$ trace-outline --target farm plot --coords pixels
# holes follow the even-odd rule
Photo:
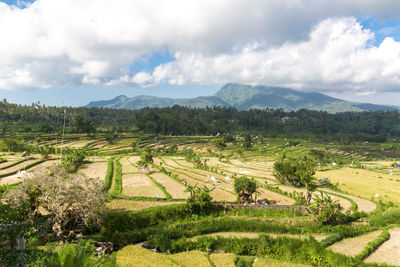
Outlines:
[[[172,168],[170,169],[168,168],[166,169],[172,173],[172,175],[176,175],[178,179],[182,181],[186,181],[188,185],[194,186],[196,185],[200,187],[202,187],[206,186],[210,188],[210,184],[207,183],[199,179],[196,179],[187,174],[183,174],[179,172]],[[211,193],[210,195],[213,197],[213,201],[225,201],[232,202],[236,201],[236,196],[234,193],[225,191],[219,188],[215,188]]]
[[[373,252],[370,256],[365,259],[365,262],[370,263],[384,263],[397,266],[400,265],[400,228],[394,228],[389,230],[390,235],[390,239],[382,244],[377,250]]]
[[[168,168],[169,171],[179,174],[179,179],[187,181],[189,185],[194,185],[198,183],[201,186],[206,186],[215,188],[215,190],[211,192],[211,196],[213,196],[213,199],[217,201],[235,201],[237,196],[233,192],[233,187],[232,182],[228,183],[222,180],[224,176],[219,175],[209,172],[197,169],[186,169],[184,168],[180,169],[178,164],[174,161],[170,159],[165,159],[165,163],[169,166],[163,165],[163,166]],[[211,181],[211,176],[214,176],[216,179],[216,181]],[[170,167],[173,165],[178,167]]]
[[[123,174],[134,173],[138,173],[140,172],[138,168],[132,165],[131,156],[130,158],[124,157],[120,159],[120,162],[122,166],[122,172]]]
[[[209,158],[209,164],[216,167],[221,169],[227,171],[241,175],[249,175],[249,176],[253,175],[255,176],[266,177],[271,175],[271,173],[266,171],[252,169],[239,166],[235,166],[230,164],[221,162],[216,158]]]
[[[175,199],[182,199],[187,198],[191,195],[190,194],[186,192],[187,193],[184,192],[186,188],[183,185],[164,174],[160,172],[156,172],[151,174],[151,177],[156,181],[163,185],[167,192]]]
[[[24,161],[13,166],[0,170],[0,175],[1,175],[14,172],[31,164],[36,161],[38,160],[36,159],[30,159],[25,161]],[[9,164],[11,164],[10,162]],[[4,167],[6,167],[5,165]]]
[[[258,188],[258,191],[260,192],[260,196],[259,194],[258,199],[267,199],[267,200],[272,202],[272,204],[285,205],[291,205],[295,203],[295,201],[294,200],[290,198],[271,191],[267,190],[263,188]]]
[[[6,162],[0,163],[0,168],[6,167],[7,166],[17,161],[17,159],[11,158],[13,159],[9,158],[5,158],[8,160]]]
[[[119,199],[114,199],[106,205],[109,210],[115,210],[113,211],[122,210],[127,210],[125,211],[134,210],[138,210],[159,206],[165,206],[175,204],[181,204],[185,202],[176,202],[156,201],[141,201],[137,200]]]
[[[196,241],[198,238],[203,237],[210,237],[215,238],[219,237],[226,238],[247,238],[254,239],[258,238],[261,234],[266,234],[274,238],[281,237],[285,237],[301,239],[306,239],[310,236],[309,235],[303,234],[304,235],[298,234],[280,234],[270,233],[244,232],[217,232],[219,233],[215,233],[198,236],[188,239],[191,241]],[[319,234],[310,234],[319,242],[326,238],[329,235]]]
[[[0,185],[9,184],[13,184],[21,182],[26,179],[28,179],[30,178],[29,174],[36,170],[43,168],[44,168],[54,165],[52,164],[56,164],[56,162],[52,161],[46,161],[34,166],[28,170],[19,172],[2,178],[0,178]]]
[[[328,178],[333,184],[338,183],[338,188],[344,192],[367,199],[371,199],[398,202],[400,202],[400,182],[395,180],[394,181],[395,176],[378,173],[362,169],[342,168],[343,169],[338,169],[326,171],[318,171],[315,176],[318,178]]]
[[[76,141],[65,143],[62,145],[61,144],[56,146],[56,147],[61,148],[69,147],[72,148],[81,148],[94,141],[92,140],[78,140],[80,141]]]
[[[350,256],[355,256],[361,253],[366,245],[370,242],[377,238],[381,233],[383,231],[377,230],[379,231],[374,231],[367,234],[366,234],[352,238],[348,238],[336,243],[333,245],[329,247],[332,251]]]
[[[235,267],[235,261],[237,257],[235,254],[227,253],[223,253],[219,254],[212,254],[210,255],[210,259],[216,267]]]
[[[204,252],[196,251],[187,251],[189,252],[185,252],[169,255],[168,257],[179,264],[181,266],[189,267],[193,266],[200,267],[211,267],[210,263],[206,257]]]
[[[123,184],[122,193],[124,196],[133,197],[148,197],[157,198],[157,194],[161,199],[166,197],[162,190],[153,183],[146,175],[140,174],[123,174],[122,177],[122,186]]]
[[[104,180],[104,179],[106,175],[108,166],[107,162],[103,161],[104,162],[97,161],[99,162],[88,163],[90,164],[85,164],[79,171],[79,172],[89,178],[94,178]]]

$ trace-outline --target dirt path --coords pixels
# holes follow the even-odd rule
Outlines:
[[[365,262],[370,263],[384,263],[397,266],[400,265],[400,229],[398,226],[397,228],[393,228],[389,230],[390,235],[390,239],[382,244],[381,246],[368,257],[365,260]]]
[[[352,238],[348,238],[341,241],[329,247],[329,248],[335,252],[343,254],[349,256],[355,256],[361,253],[366,245],[370,242],[377,238],[382,232],[381,230],[377,230],[379,231],[374,231],[363,235]]]

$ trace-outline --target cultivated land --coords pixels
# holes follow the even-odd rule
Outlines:
[[[113,242],[119,250],[116,255],[119,266],[238,266],[242,261],[254,266],[292,266],[323,265],[325,259],[335,259],[326,266],[347,266],[357,258],[356,265],[377,263],[381,264],[400,265],[400,220],[400,169],[392,164],[400,160],[400,153],[391,152],[389,157],[383,151],[393,144],[362,144],[344,145],[313,140],[296,140],[295,145],[287,145],[289,141],[282,138],[253,138],[253,145],[240,155],[236,152],[244,138],[239,136],[222,151],[222,157],[218,158],[218,150],[209,142],[214,137],[166,136],[161,137],[121,135],[112,145],[99,135],[94,139],[75,134],[66,136],[64,143],[46,138],[40,145],[53,145],[69,149],[80,148],[86,150],[89,155],[78,171],[82,175],[104,181],[109,171],[111,178],[110,198],[107,204],[107,214],[123,214],[120,218],[140,218],[122,223],[116,221],[114,225],[94,235],[88,235],[87,239]],[[306,193],[306,189],[279,183],[274,174],[274,163],[283,157],[300,159],[305,156],[313,158],[316,150],[324,152],[324,162],[318,165],[313,183],[315,187],[313,195],[319,195],[322,191],[342,206],[342,211],[357,218],[339,226],[318,224],[312,215],[295,211],[298,205],[295,193]],[[34,154],[24,159],[21,154],[3,152],[1,157],[8,161],[0,163],[0,185],[15,187],[24,179],[30,179],[29,172],[58,163],[59,154],[50,155],[50,160]],[[221,210],[196,214],[187,214],[182,211],[186,199],[190,197],[185,185],[211,188],[212,201],[221,206]],[[237,203],[238,196],[234,187],[235,179],[244,176],[256,181],[259,193],[257,197],[263,203],[255,208],[250,204],[239,209],[226,209],[227,205]],[[151,148],[153,161],[145,173],[139,166],[140,156],[147,148]],[[171,253],[165,255],[134,245],[141,242]],[[365,249],[379,239],[383,231],[389,229],[390,239],[377,242],[367,254]],[[201,166],[186,157],[189,150],[197,154],[205,165]],[[324,252],[314,258],[309,255],[313,249]],[[175,145],[179,150],[167,154],[167,149]],[[320,179],[328,179],[331,185],[324,186]],[[112,190],[118,185],[122,186],[119,193]],[[109,170],[109,159],[114,163],[113,169]],[[275,210],[274,204],[287,210]],[[118,163],[122,167],[120,172],[116,171]]]

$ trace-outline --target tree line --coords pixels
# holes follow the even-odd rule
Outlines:
[[[281,109],[272,109],[240,111],[231,107],[190,108],[176,105],[168,108],[145,108],[138,110],[112,109],[104,108],[66,107],[66,132],[73,133],[118,132],[127,132],[146,133],[166,135],[215,135],[224,133],[266,135],[264,136],[312,137],[344,139],[348,141],[385,141],[387,137],[400,137],[400,115],[398,111],[382,111],[348,112],[332,114],[323,111],[301,110],[288,112]],[[0,135],[16,132],[39,133],[60,133],[62,128],[64,119],[64,107],[57,107],[41,105],[37,103],[30,105],[23,105],[11,104],[4,100],[0,104]]]

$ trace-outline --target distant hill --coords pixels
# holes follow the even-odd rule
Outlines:
[[[167,107],[175,105],[200,108],[217,106],[234,107],[240,110],[248,110],[254,108],[260,109],[271,108],[282,108],[288,111],[303,109],[326,111],[332,113],[350,111],[365,111],[369,110],[373,111],[380,110],[397,110],[399,107],[391,106],[351,102],[335,98],[319,93],[297,91],[289,88],[262,86],[252,86],[234,83],[229,83],[224,86],[216,93],[212,96],[205,96],[193,98],[180,98],[176,99],[151,96],[137,96],[130,98],[122,95],[110,100],[90,102],[86,107],[103,107],[121,109],[140,109],[146,107],[156,108]]]

